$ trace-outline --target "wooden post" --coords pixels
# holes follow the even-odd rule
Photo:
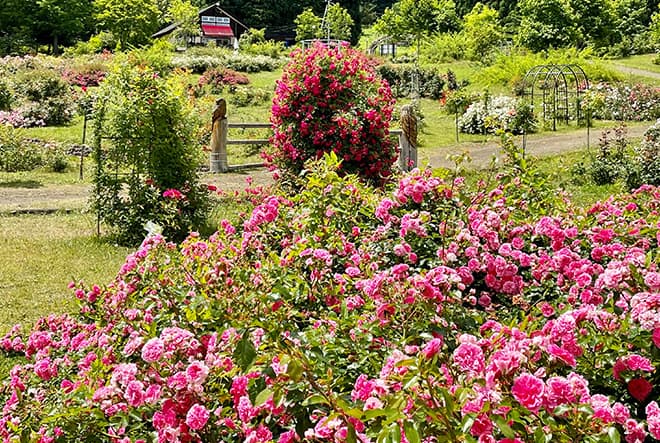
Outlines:
[[[400,122],[402,133],[399,137],[399,145],[400,149],[399,160],[399,166],[402,171],[409,171],[417,166],[417,139],[418,131],[417,118],[414,105],[404,105],[401,110],[401,115]]]
[[[403,171],[408,171],[408,161],[410,153],[410,145],[403,131],[399,136],[399,168]]]
[[[219,99],[213,114],[212,125],[210,164],[210,172],[215,173],[219,172],[224,173],[229,171],[227,156],[227,133],[228,127],[226,115],[226,103],[224,99]]]
[[[417,148],[415,145],[411,144],[406,135],[403,131],[399,135],[399,168],[403,171],[409,171],[417,167],[417,162],[418,158],[417,153]]]

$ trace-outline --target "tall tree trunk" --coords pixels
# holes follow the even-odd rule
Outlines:
[[[58,36],[56,33],[53,37],[53,55],[59,55],[59,51]]]

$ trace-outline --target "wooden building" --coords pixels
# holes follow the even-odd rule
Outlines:
[[[193,45],[205,45],[211,42],[215,42],[219,46],[228,46],[237,49],[239,39],[241,34],[248,30],[248,27],[219,6],[219,3],[215,3],[199,10],[198,17],[199,31],[197,35],[193,35],[189,37],[187,42],[185,42],[186,46]],[[152,35],[153,38],[159,38],[170,36],[178,27],[180,23],[173,23]],[[182,42],[175,42],[180,47]]]

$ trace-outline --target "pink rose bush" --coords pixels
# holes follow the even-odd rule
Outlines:
[[[320,163],[306,185],[296,196],[251,194],[254,210],[239,220],[223,222],[220,230],[206,240],[194,233],[179,245],[151,235],[126,261],[113,281],[103,286],[71,285],[81,306],[79,314],[43,317],[29,332],[16,327],[0,340],[0,349],[17,359],[1,387],[0,437],[5,441],[212,442],[360,442],[399,441],[534,442],[619,441],[644,443],[660,441],[660,350],[656,343],[660,320],[660,300],[657,295],[660,189],[651,186],[580,210],[520,178],[502,177],[495,186],[468,187],[462,179],[443,179],[415,170],[387,189],[373,192],[352,175],[341,177],[332,164]],[[547,202],[542,216],[535,207],[541,201]]]
[[[297,176],[307,160],[320,158],[325,153],[334,152],[341,161],[341,171],[358,175],[377,182],[391,174],[391,168],[397,157],[397,147],[388,135],[394,101],[389,85],[377,75],[375,64],[359,51],[346,46],[328,47],[319,42],[307,50],[294,50],[277,85],[273,102],[271,117],[274,133],[271,141],[273,150],[266,158],[273,168],[278,167],[282,173]]]

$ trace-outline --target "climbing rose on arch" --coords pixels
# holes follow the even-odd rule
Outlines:
[[[391,174],[391,168],[397,158],[397,148],[389,135],[389,122],[391,118],[394,102],[390,88],[387,82],[378,77],[373,62],[362,53],[347,46],[330,47],[318,42],[307,50],[294,50],[278,82],[272,108],[271,122],[273,126],[272,151],[266,155],[267,162],[273,169],[278,168],[282,173],[295,176],[303,169],[305,161],[322,157],[324,153],[334,152],[342,162],[340,169],[346,173],[353,173],[372,181],[378,181]]]

